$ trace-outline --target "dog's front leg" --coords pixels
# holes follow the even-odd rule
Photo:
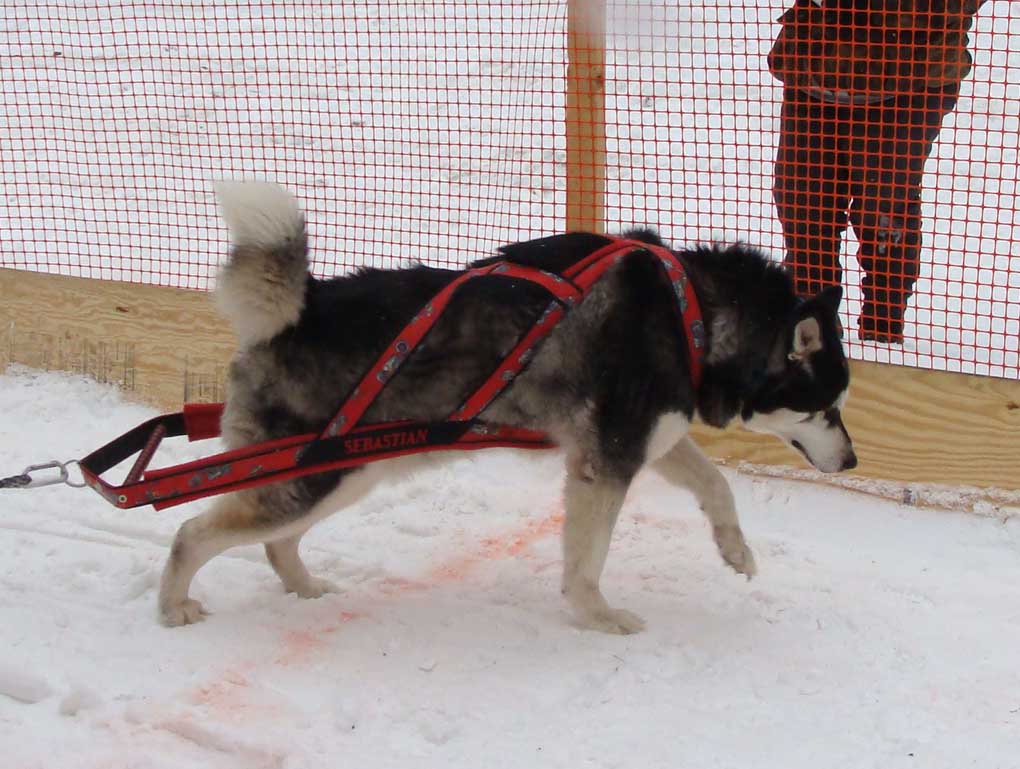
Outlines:
[[[749,579],[756,574],[756,566],[753,555],[745,542],[738,518],[733,495],[725,478],[716,466],[701,451],[688,436],[680,441],[666,454],[654,464],[655,469],[672,483],[690,490],[695,496],[702,510],[712,525],[714,538],[721,556],[736,572],[746,575]]]
[[[623,481],[592,477],[583,471],[578,463],[568,469],[565,491],[565,520],[563,533],[564,565],[562,592],[570,604],[579,623],[586,627],[610,633],[627,634],[638,632],[645,626],[641,617],[625,610],[611,608],[600,591],[599,582],[607,555],[613,530],[629,484]]]

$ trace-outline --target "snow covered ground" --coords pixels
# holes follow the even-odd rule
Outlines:
[[[1020,517],[991,518],[905,507],[810,484],[729,475],[761,575],[749,584],[723,567],[692,499],[651,475],[639,479],[616,532],[604,584],[609,599],[644,616],[650,627],[640,636],[612,637],[573,628],[558,593],[560,470],[554,457],[498,452],[473,455],[387,488],[314,529],[304,543],[313,570],[338,582],[345,592],[309,602],[286,596],[257,548],[238,549],[214,560],[198,576],[194,592],[213,613],[199,625],[167,631],[155,622],[155,587],[175,527],[203,503],[164,511],[117,511],[92,492],[61,487],[0,492],[0,735],[3,766],[18,769],[445,767],[560,767],[833,769],[1019,769],[1020,759]],[[151,414],[108,389],[74,377],[15,369],[0,378],[0,476],[38,461],[82,455]],[[174,462],[215,449],[207,443],[168,449],[161,461]]]
[[[345,592],[307,603],[284,594],[258,548],[238,549],[201,571],[194,592],[214,614],[200,625],[170,631],[155,623],[155,586],[174,531],[196,507],[119,512],[88,490],[0,491],[0,763],[13,769],[118,768],[510,767],[1020,769],[1020,520],[921,510],[808,484],[730,475],[761,574],[749,584],[722,567],[694,501],[650,475],[639,480],[618,528],[604,583],[609,599],[646,617],[647,632],[621,639],[573,628],[558,593],[560,471],[554,457],[490,452],[421,474],[318,526],[304,541],[308,562]],[[565,5],[561,0],[418,2],[13,0],[0,15],[0,265],[207,289],[226,242],[211,199],[211,180],[227,176],[271,176],[297,192],[307,208],[320,275],[358,263],[463,262],[501,242],[560,230],[565,205],[563,114]],[[611,224],[653,223],[678,242],[736,235],[779,251],[778,227],[768,194],[779,100],[763,60],[785,2],[619,0],[610,3],[608,204]],[[1020,377],[1020,226],[1016,190],[1020,87],[1016,3],[992,2],[981,13],[975,38],[978,65],[931,161],[925,203],[928,251],[903,352],[851,342],[853,356]],[[47,459],[80,456],[151,414],[110,390],[72,377],[15,370],[0,376],[0,476]],[[216,450],[202,444],[166,449],[167,464]],[[851,273],[847,325],[857,301]]]

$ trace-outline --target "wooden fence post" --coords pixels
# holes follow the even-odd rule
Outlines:
[[[606,144],[605,103],[605,30],[606,0],[568,0],[568,54],[566,106],[566,230],[605,232]]]

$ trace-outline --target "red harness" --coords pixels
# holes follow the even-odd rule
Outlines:
[[[503,447],[549,449],[555,444],[542,432],[487,423],[476,418],[526,366],[534,350],[612,265],[633,252],[644,251],[656,257],[674,290],[684,330],[693,386],[700,387],[705,335],[698,300],[681,261],[668,249],[640,242],[615,238],[558,275],[505,260],[466,271],[441,290],[402,330],[366,374],[321,433],[311,433],[260,443],[184,464],[152,470],[146,468],[164,437],[185,435],[192,441],[218,437],[224,404],[187,404],[181,412],[151,419],[79,461],[86,483],[120,509],[152,504],[157,510],[212,495],[410,454],[442,450]],[[506,276],[537,283],[553,297],[545,311],[480,387],[447,419],[435,422],[392,422],[361,425],[360,420],[392,377],[433,326],[458,288],[471,279],[492,275]],[[100,475],[136,453],[140,454],[122,485],[111,485]]]

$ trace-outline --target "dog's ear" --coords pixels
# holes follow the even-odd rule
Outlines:
[[[825,288],[816,296],[816,300],[823,306],[829,309],[834,313],[838,313],[843,293],[842,285],[833,285]]]
[[[839,285],[827,287],[813,297],[801,303],[795,315],[796,321],[787,357],[791,361],[803,361],[811,354],[824,348],[822,325],[828,323],[830,317],[835,317],[838,328],[838,313],[844,289]]]
[[[794,328],[791,347],[787,356],[790,361],[802,361],[809,355],[822,349],[823,345],[821,328],[817,318],[812,315],[801,319]]]

